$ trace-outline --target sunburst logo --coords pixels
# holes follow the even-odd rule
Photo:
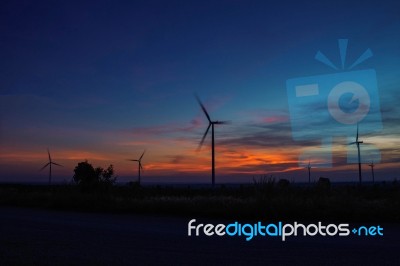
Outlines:
[[[348,39],[338,39],[341,67],[336,66],[322,51],[317,51],[315,59],[334,70],[334,73],[322,75],[289,79],[286,81],[293,140],[298,141],[321,140],[320,149],[309,149],[305,148],[303,153],[299,156],[299,165],[303,166],[311,160],[314,166],[332,167],[332,138],[337,137],[344,137],[353,138],[357,125],[361,125],[359,135],[382,131],[382,123],[376,74],[375,69],[353,70],[359,65],[373,56],[371,49],[366,49],[355,61],[348,65],[346,61],[348,43]],[[367,151],[364,162],[380,161],[380,153],[372,144],[363,146]],[[353,163],[354,159],[351,152],[348,152],[348,163]]]

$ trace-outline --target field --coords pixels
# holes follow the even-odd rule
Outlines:
[[[356,185],[340,185],[322,186],[315,184],[308,186],[298,186],[291,184],[281,184],[269,179],[260,179],[253,184],[233,186],[201,187],[197,188],[189,186],[179,187],[157,186],[146,186],[142,187],[135,183],[123,186],[115,186],[105,189],[90,191],[82,191],[77,185],[61,185],[47,186],[6,184],[0,185],[0,206],[21,207],[87,212],[121,213],[162,215],[182,217],[210,218],[244,220],[263,220],[312,221],[318,220],[325,221],[369,222],[377,222],[400,223],[400,185],[396,182],[360,186]]]
[[[134,184],[84,191],[77,185],[57,185],[49,186],[4,184],[0,186],[0,265],[139,265],[204,265],[204,257],[208,265],[398,265],[400,258],[398,251],[400,232],[400,186],[396,182],[371,185],[341,185],[323,186],[315,184],[308,186],[284,184],[268,179],[260,179],[251,185],[204,187],[139,186]],[[247,242],[244,237],[188,236],[188,221],[195,218],[198,223],[223,223],[241,220],[269,222],[276,220],[292,222],[299,221],[314,223],[322,221],[349,223],[353,226],[362,225],[381,225],[384,229],[384,237],[357,236],[341,237],[306,236],[291,237],[284,242],[278,238],[256,237]]]

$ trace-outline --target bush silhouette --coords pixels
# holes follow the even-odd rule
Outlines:
[[[328,178],[320,177],[316,185],[318,190],[323,191],[329,191],[331,186],[330,179]]]
[[[88,191],[98,189],[108,190],[108,188],[112,186],[116,181],[116,177],[114,176],[114,172],[113,165],[110,165],[106,170],[100,167],[94,168],[86,159],[86,161],[78,163],[74,170],[74,174],[73,178],[75,182],[83,189],[81,190]]]

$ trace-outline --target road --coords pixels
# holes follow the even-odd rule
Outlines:
[[[283,243],[280,239],[259,237],[247,242],[243,237],[187,237],[187,229],[188,219],[183,218],[140,215],[84,213],[0,207],[0,265],[253,265],[400,265],[400,225],[384,225],[384,237],[377,238],[357,237],[306,237],[290,238]],[[211,221],[216,224],[222,221]]]

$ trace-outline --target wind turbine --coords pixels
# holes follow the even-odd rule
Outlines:
[[[373,162],[372,160],[371,164],[368,165],[371,167],[372,174],[372,178],[374,184],[374,166],[375,166]]]
[[[197,95],[195,95],[195,96],[205,115],[206,116],[209,123],[209,124],[199,144],[198,150],[200,150],[207,135],[210,128],[211,126],[212,140],[212,185],[214,188],[215,184],[215,149],[214,130],[214,125],[228,124],[227,123],[229,122],[225,121],[212,121],[206,109],[202,103]]]
[[[361,144],[364,142],[359,140],[359,127],[357,123],[357,128],[356,141],[349,144],[350,145],[356,144],[358,152],[358,161],[359,177],[359,182],[361,185],[362,181],[361,166],[360,146],[360,144]]]
[[[52,171],[52,165],[63,166],[52,161],[50,153],[48,147],[47,149],[49,161],[47,164],[42,167],[39,171],[40,171],[47,167],[48,165],[49,167],[49,185],[51,185]]]
[[[128,161],[134,161],[138,162],[138,181],[140,185],[141,182],[141,170],[143,170],[142,163],[141,165],[141,160],[143,157],[145,153],[145,149],[139,159],[128,159]]]
[[[308,168],[308,173],[309,185],[311,182],[311,168],[312,168],[310,164],[310,160],[306,168],[307,170]]]

